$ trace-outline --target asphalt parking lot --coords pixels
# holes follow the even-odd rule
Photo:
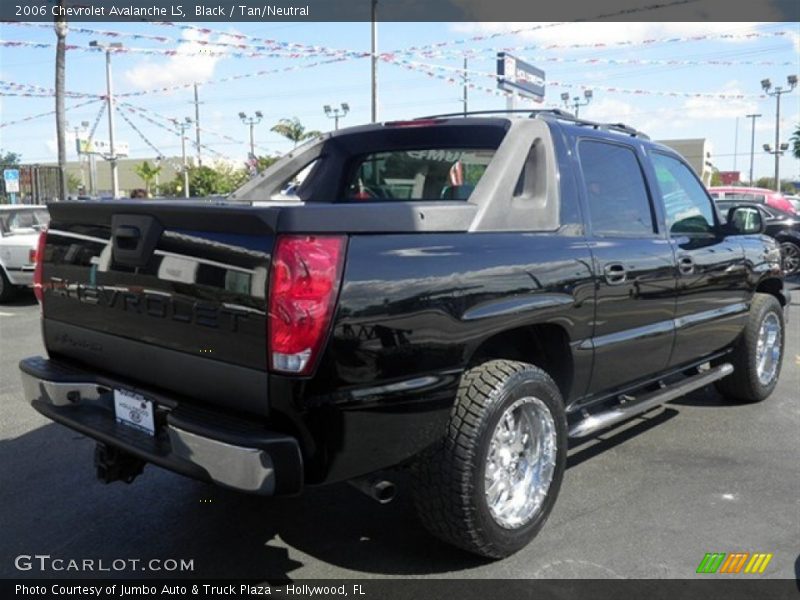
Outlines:
[[[542,533],[527,549],[503,561],[488,562],[457,551],[430,537],[416,519],[407,491],[402,488],[395,502],[382,507],[345,484],[309,491],[297,498],[264,499],[218,489],[149,466],[133,485],[104,485],[94,480],[93,442],[40,416],[22,398],[16,364],[22,357],[44,353],[39,330],[39,310],[31,294],[0,308],[0,578],[82,576],[65,572],[18,572],[13,559],[20,554],[45,554],[66,559],[194,559],[192,576],[276,579],[401,577],[472,578],[691,578],[706,552],[767,552],[775,554],[763,577],[795,579],[800,569],[800,287],[796,283],[781,379],[775,394],[761,405],[728,405],[709,387],[573,450],[559,500]],[[163,573],[130,571],[115,576],[160,577]]]

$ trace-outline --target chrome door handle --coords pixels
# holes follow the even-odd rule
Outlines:
[[[678,259],[678,269],[680,273],[684,275],[688,275],[693,273],[695,268],[695,264],[692,258],[688,256],[685,256]]]
[[[619,263],[612,263],[604,265],[604,275],[606,282],[610,285],[619,285],[625,282],[627,278],[627,273],[623,264]]]

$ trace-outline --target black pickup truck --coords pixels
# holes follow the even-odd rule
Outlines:
[[[712,382],[732,401],[759,402],[771,394],[780,374],[788,293],[784,290],[778,245],[765,235],[758,211],[734,206],[723,224],[702,184],[680,156],[629,127],[582,121],[559,111],[540,111],[525,116],[444,116],[350,128],[325,135],[296,150],[224,201],[213,204],[142,201],[50,205],[51,225],[41,237],[35,279],[48,358],[34,357],[20,362],[25,397],[42,415],[98,441],[95,464],[101,481],[132,481],[147,463],[227,487],[263,495],[296,494],[308,486],[348,480],[381,502],[392,498],[392,469],[407,469],[421,520],[439,538],[483,556],[504,557],[526,545],[543,525],[559,493],[569,441],[590,436]]]

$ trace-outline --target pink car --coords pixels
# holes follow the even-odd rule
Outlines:
[[[762,203],[782,211],[793,214],[796,213],[794,206],[782,193],[764,188],[729,186],[708,187],[709,194],[716,200],[739,200]]]

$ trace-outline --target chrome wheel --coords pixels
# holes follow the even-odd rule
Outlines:
[[[769,312],[765,317],[760,326],[757,340],[756,353],[756,365],[757,375],[760,383],[765,386],[771,383],[777,372],[781,357],[781,325],[778,316],[773,312]]]
[[[800,270],[800,247],[792,243],[782,243],[780,247],[782,258],[782,264],[785,275],[792,275]]]
[[[534,397],[524,397],[517,400],[505,410],[492,435],[485,467],[485,499],[493,520],[502,527],[512,529],[525,525],[537,514],[545,500],[553,478],[557,455],[557,436],[555,422],[549,409],[543,401]]]

